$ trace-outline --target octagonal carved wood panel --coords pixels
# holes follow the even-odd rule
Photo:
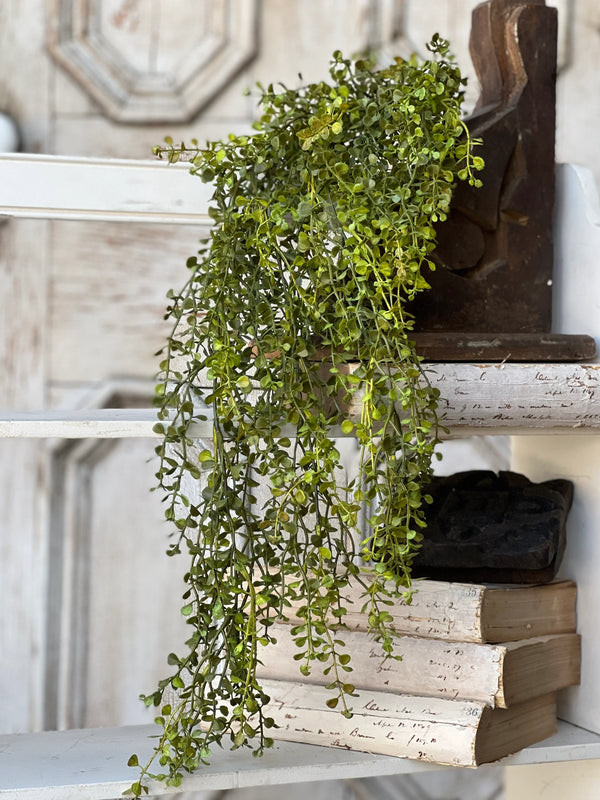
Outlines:
[[[140,123],[189,121],[214,97],[255,54],[257,43],[257,0],[196,0],[192,3],[173,3],[167,0],[52,0],[49,18],[48,48],[52,56],[84,89],[101,107],[108,116],[119,122]]]

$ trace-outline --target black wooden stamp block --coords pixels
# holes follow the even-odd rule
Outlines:
[[[433,503],[425,508],[427,525],[421,549],[415,560],[412,572],[414,577],[473,582],[532,583],[547,582],[555,576],[564,552],[566,537],[566,523],[573,496],[573,485],[569,480],[557,479],[535,484],[518,473],[475,470],[457,473],[447,477],[435,476],[425,491],[433,497]]]

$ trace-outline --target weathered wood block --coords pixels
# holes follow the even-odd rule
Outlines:
[[[434,501],[426,510],[427,525],[421,549],[415,560],[412,574],[441,580],[528,583],[549,581],[555,576],[565,549],[567,516],[573,499],[573,484],[566,480],[550,480],[536,485],[522,475],[511,472],[467,471],[446,477],[434,476],[427,489]]]
[[[480,703],[405,695],[378,691],[356,691],[352,697],[353,715],[345,718],[339,711],[325,706],[331,695],[327,688],[284,681],[264,680],[263,685],[271,700],[265,710],[277,725],[269,731],[276,741],[292,741],[407,758],[455,766],[475,766],[493,761],[552,735],[556,732],[555,699],[552,694],[531,700],[508,709],[491,709]]]
[[[388,658],[374,636],[364,631],[342,630],[339,635],[351,660],[347,679],[359,689],[455,700],[482,702],[491,707],[506,708],[578,683],[580,679],[580,637],[575,633],[525,639],[504,644],[487,644],[468,642],[456,642],[412,636],[400,636],[395,639],[395,651],[401,658]],[[299,667],[303,662],[295,658],[300,651],[291,633],[292,626],[277,622],[270,630],[278,641],[265,648],[259,672],[259,678],[326,686],[332,681],[325,662],[313,661],[308,674],[301,674]]]
[[[387,609],[392,618],[390,622],[397,634],[413,637],[439,639],[452,642],[500,643],[575,632],[576,628],[575,608],[577,588],[573,581],[555,581],[545,584],[513,585],[509,584],[497,585],[422,580],[415,583],[414,591],[409,600],[399,595]],[[365,590],[362,583],[351,579],[344,593],[344,602],[347,612],[344,616],[344,634],[348,631],[369,631],[368,615],[363,612],[365,601]],[[294,625],[305,625],[305,616],[299,614],[301,603],[293,600],[285,611],[288,621]],[[257,575],[256,582],[260,588],[261,577]],[[339,621],[331,616],[332,625]]]
[[[544,0],[490,0],[474,8],[470,44],[472,58],[482,89],[475,111],[467,122],[471,134],[484,142],[478,151],[487,164],[482,174],[483,186],[480,190],[462,182],[457,188],[448,220],[438,226],[438,245],[433,257],[439,269],[427,277],[433,290],[421,294],[413,305],[417,333],[436,332],[435,340],[424,338],[418,343],[425,358],[436,360],[467,360],[477,357],[489,360],[571,361],[592,358],[595,346],[590,337],[559,336],[550,341],[542,335],[552,331],[553,219],[555,184],[555,98],[557,22],[556,8],[545,7]],[[479,353],[474,355],[472,343],[477,342]]]

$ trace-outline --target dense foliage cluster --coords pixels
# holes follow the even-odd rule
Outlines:
[[[189,278],[182,291],[171,293],[168,314],[174,325],[161,362],[162,377],[157,389],[161,432],[159,482],[166,495],[166,516],[178,531],[168,553],[189,555],[183,611],[192,630],[185,654],[168,656],[174,672],[145,701],[161,709],[157,721],[163,728],[154,757],[161,768],[146,765],[132,791],[141,794],[145,776],[157,777],[172,785],[209,758],[212,744],[253,745],[257,755],[272,744],[266,698],[256,674],[257,661],[267,660],[273,620],[286,619],[292,603],[298,616],[292,629],[300,672],[307,673],[315,661],[324,662],[332,683],[329,705],[351,715],[351,656],[343,644],[344,590],[350,579],[364,584],[364,609],[370,627],[392,658],[395,654],[386,602],[410,588],[410,565],[420,541],[426,487],[437,437],[436,392],[429,386],[411,339],[412,320],[406,304],[426,287],[436,223],[445,220],[456,179],[476,182],[472,171],[481,167],[460,117],[463,80],[438,36],[430,43],[431,60],[398,60],[384,70],[334,54],[330,80],[296,89],[261,87],[262,113],[253,136],[230,136],[228,141],[156,148],[159,156],[191,160],[192,172],[215,187],[210,213],[215,225],[197,255],[188,260]],[[356,436],[360,453],[358,473],[347,479],[334,434]],[[214,440],[198,448],[188,427],[205,409],[212,413]],[[185,483],[197,481],[197,496],[186,496]]]

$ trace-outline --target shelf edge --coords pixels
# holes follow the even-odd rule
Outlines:
[[[136,770],[126,767],[127,758],[136,751],[142,761],[151,751],[155,725],[0,736],[0,800],[108,800],[121,795],[136,777]],[[161,784],[150,784],[150,795],[185,791],[216,790],[320,780],[344,779],[448,769],[443,766],[408,760],[308,745],[282,742],[261,758],[253,758],[250,751],[220,751],[215,754],[210,765],[187,777],[178,789],[167,789]],[[578,760],[600,759],[600,736],[565,722],[559,722],[558,733],[553,737],[496,763],[500,767]]]

